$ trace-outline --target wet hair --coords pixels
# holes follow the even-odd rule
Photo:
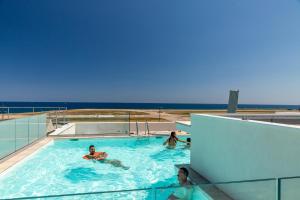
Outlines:
[[[187,169],[185,167],[181,167],[180,170],[182,170],[185,176],[188,177],[189,173]]]
[[[168,139],[169,143],[171,139],[171,138],[175,138],[174,142],[175,140],[175,143],[177,143],[177,139],[176,135],[175,137],[176,133],[175,131],[172,131],[170,137]]]
[[[187,140],[187,142],[191,142],[191,138],[187,138],[186,142]]]
[[[174,137],[176,134],[176,132],[174,131],[171,132],[171,137]]]
[[[93,146],[94,148],[94,145],[90,145],[89,148],[90,150]]]

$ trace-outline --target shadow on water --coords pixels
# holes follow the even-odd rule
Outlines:
[[[172,186],[174,187],[178,186],[178,183],[176,178],[175,177],[171,177],[171,178],[166,179],[162,181],[160,181],[152,185],[154,186],[151,186],[156,188],[159,187],[171,187],[167,189],[161,189],[163,190],[158,189],[156,190],[156,194],[159,198],[160,199],[168,199],[169,195],[170,195],[174,192],[175,188],[172,188]]]
[[[170,158],[179,157],[184,157],[186,156],[186,152],[184,151],[187,151],[180,148],[181,149],[167,149],[167,148],[155,153],[149,156],[152,158],[156,160],[156,161],[160,161],[169,160]]]
[[[118,178],[116,174],[109,173],[109,174],[98,174],[94,168],[82,167],[78,167],[76,168],[69,169],[64,172],[64,177],[70,181],[70,182],[75,183],[83,182],[88,181],[97,181],[105,178],[110,177]]]
[[[135,145],[138,146],[149,145],[150,143],[150,138],[139,138],[135,140]]]

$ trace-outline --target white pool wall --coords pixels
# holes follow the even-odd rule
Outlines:
[[[129,122],[78,122],[72,123],[67,124],[51,133],[51,135],[95,135],[100,134],[98,135],[105,134],[129,134],[129,129],[131,133],[137,133],[137,128],[139,133],[139,134],[143,134],[147,133],[149,128],[150,133],[157,132],[170,132],[176,130],[175,122],[148,122],[148,129],[145,122],[138,122],[137,125],[134,121],[129,124]],[[129,128],[130,125],[130,130]]]

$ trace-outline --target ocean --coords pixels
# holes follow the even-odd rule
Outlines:
[[[205,109],[206,110],[210,110],[227,109],[227,104],[195,104],[173,103],[106,103],[84,102],[0,102],[0,112],[2,111],[1,107],[46,107],[50,109],[50,107],[65,107],[68,109],[182,109],[180,110],[188,109],[201,110]],[[238,107],[240,109],[279,109],[298,110],[300,109],[300,105],[270,105],[248,104],[239,104]],[[24,112],[24,108],[11,108],[10,112]],[[35,112],[36,111],[43,108],[36,108]],[[32,108],[28,108],[30,112]]]

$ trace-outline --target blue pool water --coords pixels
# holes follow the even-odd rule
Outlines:
[[[177,184],[176,169],[174,165],[179,164],[188,164],[190,161],[190,150],[184,148],[184,144],[179,144],[174,150],[166,149],[162,144],[166,138],[161,137],[157,138],[154,137],[150,138],[130,138],[86,139],[74,140],[66,139],[56,140],[49,144],[27,159],[0,176],[0,198],[9,198],[77,193],[120,190],[166,186]],[[82,159],[83,155],[88,153],[88,146],[92,144],[96,146],[96,151],[104,151],[108,153],[110,159],[118,159],[125,165],[130,167],[129,170],[114,167],[110,165]],[[115,199],[119,195],[121,199],[151,199],[152,191],[141,191],[139,192],[133,192],[114,194]],[[78,199],[93,199],[93,195],[82,196]],[[104,194],[102,199],[110,199],[112,194]],[[157,195],[165,196],[167,191]]]

